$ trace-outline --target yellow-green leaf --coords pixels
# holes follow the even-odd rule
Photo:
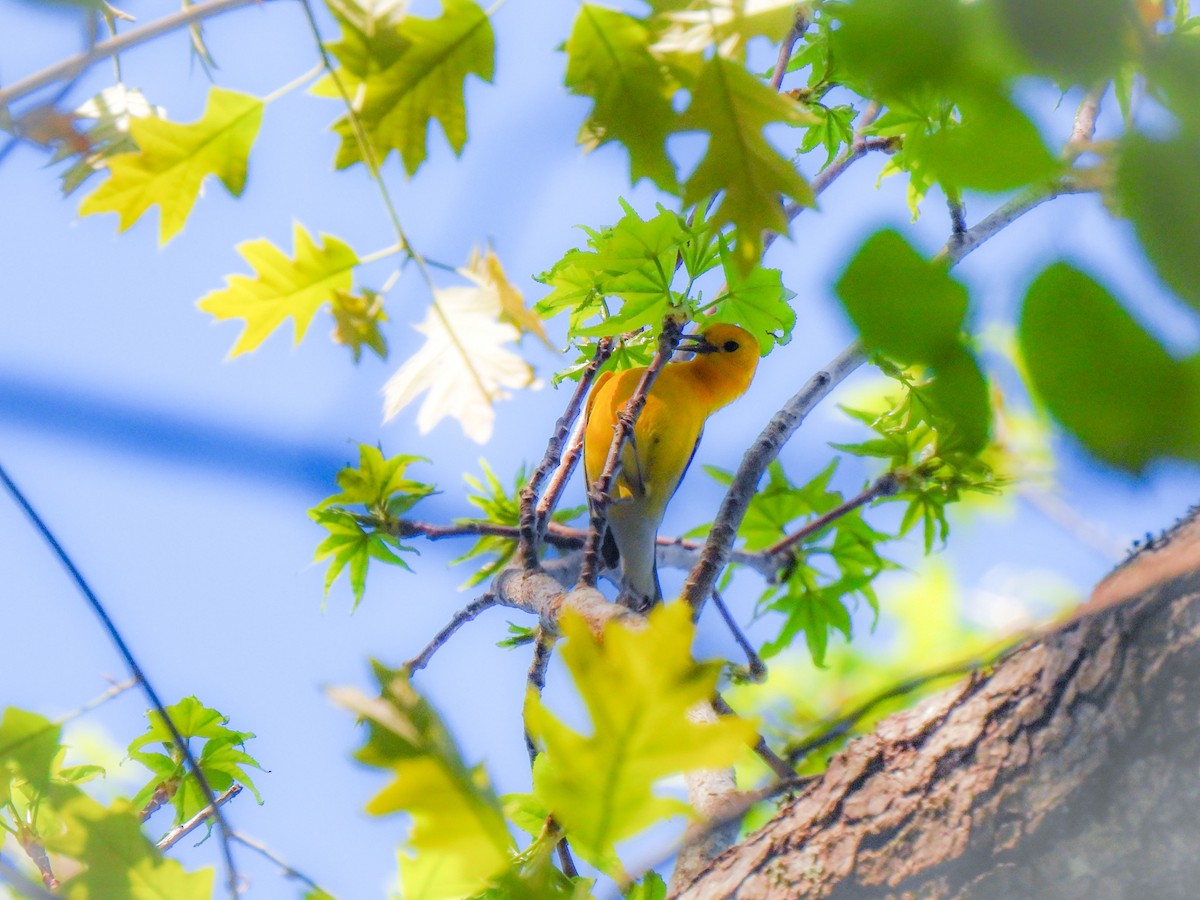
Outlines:
[[[755,737],[755,724],[733,716],[712,723],[699,723],[688,718],[689,709],[711,698],[721,668],[718,662],[695,663],[690,652],[694,630],[687,604],[677,603],[653,610],[646,627],[638,630],[611,621],[600,641],[580,617],[568,615],[560,623],[567,640],[562,649],[563,659],[594,723],[591,736],[573,730],[549,711],[533,690],[526,697],[526,726],[542,751],[534,770],[535,799],[550,810],[581,857],[612,875],[621,875],[614,846],[664,818],[689,811],[684,802],[655,794],[653,788],[664,777],[697,769],[729,766]]]
[[[509,867],[516,849],[505,824],[501,806],[481,768],[467,768],[437,712],[413,688],[406,674],[375,664],[375,674],[381,688],[380,697],[369,697],[352,687],[330,691],[334,701],[364,719],[370,730],[369,742],[356,754],[363,763],[389,769],[394,778],[366,807],[373,816],[405,811],[412,819],[411,835],[398,854],[403,894],[406,900],[446,900],[475,894]]]
[[[581,142],[598,145],[614,139],[624,144],[629,153],[631,181],[648,176],[662,190],[677,191],[676,168],[666,152],[665,143],[678,117],[671,104],[671,97],[678,86],[663,62],[649,51],[655,37],[642,21],[624,13],[585,3],[577,15],[566,45],[568,56],[566,84],[575,94],[593,97],[594,105],[580,135]]]
[[[165,243],[181,230],[208,175],[216,175],[233,196],[240,196],[245,184],[248,155],[261,123],[263,103],[259,98],[213,86],[203,116],[195,123],[183,124],[152,117],[130,119],[130,133],[139,150],[120,154],[107,161],[111,176],[81,202],[80,215],[115,211],[120,217],[119,229],[124,231],[156,203],[160,208],[160,243]]]
[[[238,318],[245,320],[246,325],[230,352],[231,358],[255,349],[289,317],[294,319],[296,344],[302,339],[315,313],[323,304],[336,302],[339,293],[351,290],[353,269],[359,262],[357,255],[345,242],[328,235],[321,235],[322,245],[317,245],[301,224],[294,225],[295,256],[291,258],[265,238],[241,243],[237,250],[256,272],[255,276],[237,275],[227,276],[227,287],[211,292],[197,302],[198,307],[219,320]]]
[[[337,73],[354,98],[356,115],[380,164],[393,149],[399,152],[410,177],[426,158],[428,122],[436,118],[456,154],[462,151],[467,137],[463,82],[470,73],[490,82],[494,71],[494,37],[487,15],[472,0],[443,0],[442,15],[433,20],[399,14],[394,3],[368,7],[354,0],[341,0],[330,7],[343,26],[343,39],[329,47],[342,64]],[[335,163],[340,169],[365,160],[349,114],[332,126],[342,139]],[[331,75],[314,87],[313,92],[323,96],[339,96]]]
[[[702,130],[710,134],[705,156],[685,184],[684,201],[689,205],[721,191],[725,194],[710,220],[716,228],[731,221],[737,228],[736,259],[743,272],[748,271],[760,260],[763,230],[787,233],[788,221],[781,203],[781,193],[806,206],[814,202],[812,190],[787,159],[762,136],[763,127],[774,122],[798,124],[811,119],[795,103],[772,90],[737,64],[717,56],[706,62],[692,96],[692,102],[680,121],[680,130]]]

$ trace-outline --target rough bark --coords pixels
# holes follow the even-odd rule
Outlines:
[[[833,757],[824,776],[784,805],[771,822],[712,862],[677,896],[759,898],[1178,898],[1200,896],[1200,525],[1193,516],[1106,579],[1078,615],[1021,646],[993,668],[892,717]]]

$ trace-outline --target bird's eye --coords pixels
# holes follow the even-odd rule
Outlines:
[[[729,352],[731,353],[739,349],[739,344],[733,340],[729,340],[724,343],[722,347],[725,352]]]

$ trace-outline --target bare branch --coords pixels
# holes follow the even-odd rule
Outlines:
[[[475,618],[484,611],[496,605],[498,601],[492,592],[487,592],[457,612],[447,625],[442,628],[421,652],[406,662],[404,666],[411,674],[425,667],[437,650],[441,648],[458,629]]]
[[[1071,134],[1063,150],[1063,157],[1072,161],[1085,152],[1093,140],[1102,98],[1107,89],[1107,82],[1090,90],[1086,93],[1076,113]]]
[[[612,353],[613,340],[610,336],[599,339],[592,359],[585,368],[564,412],[558,419],[542,460],[522,490],[520,496],[520,538],[518,550],[519,561],[524,568],[535,569],[538,564],[538,546],[545,531],[541,507],[534,508],[544,481],[552,468],[558,466],[562,457],[564,445],[578,416],[596,373]],[[544,514],[548,520],[557,501],[557,497],[547,507]]]
[[[763,473],[813,408],[838,384],[866,360],[856,343],[849,346],[824,368],[816,373],[774,416],[747,450],[722,503],[707,539],[700,559],[688,575],[681,596],[693,609],[693,617],[698,616],[719,575],[731,556],[731,549],[739,527]]]
[[[794,23],[781,43],[775,67],[769,85],[775,90],[779,90],[786,72],[795,45],[807,29],[810,23],[807,11],[803,6],[796,6]]]
[[[262,0],[208,0],[162,17],[146,25],[97,43],[87,51],[59,62],[12,84],[0,90],[0,109],[36,91],[58,81],[72,79],[95,63],[137,45],[221,13],[242,7],[261,4]]]
[[[35,900],[61,900],[60,895],[54,893],[25,876],[22,872],[6,860],[0,856],[0,882],[6,883],[16,891],[18,896]]]
[[[714,589],[712,593],[712,601],[735,641],[743,652],[747,659],[747,667],[746,671],[750,680],[756,683],[760,683],[765,679],[767,672],[766,666],[733,617],[723,600],[718,590]]]
[[[164,852],[170,849],[184,837],[212,817],[217,807],[221,806],[236,797],[243,789],[242,785],[236,783],[216,798],[215,805],[211,804],[203,809],[186,822],[172,828],[156,845],[159,850]]]
[[[257,853],[278,866],[287,877],[300,882],[307,886],[312,890],[328,896],[333,895],[323,888],[311,878],[293,867],[285,860],[266,845],[240,832],[233,832],[232,839]]]

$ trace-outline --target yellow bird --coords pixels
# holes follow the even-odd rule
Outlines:
[[[662,599],[655,558],[657,533],[667,505],[692,460],[707,418],[745,393],[757,368],[761,348],[753,335],[736,325],[712,325],[699,336],[685,336],[680,348],[697,354],[691,360],[671,362],[662,369],[649,392],[630,441],[626,442],[610,492],[606,523],[621,560],[622,579],[618,601],[642,612]],[[600,476],[609,453],[618,415],[635,391],[645,369],[641,367],[601,374],[591,393],[585,413],[584,467],[589,489]]]

